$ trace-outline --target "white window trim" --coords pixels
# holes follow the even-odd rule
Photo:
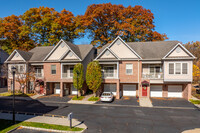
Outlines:
[[[128,63],[126,65],[126,68],[128,64],[129,65],[131,65],[132,67],[132,73],[127,73],[127,68],[126,69],[125,67],[126,75],[133,75],[133,65],[134,64]]]
[[[58,67],[55,65],[51,65],[51,75],[56,75],[57,71],[57,67],[55,70],[56,70],[56,73],[54,74],[52,74],[52,66]]]
[[[103,66],[103,74],[104,76],[105,67],[113,67],[113,72],[114,70],[113,77],[104,77],[104,79],[107,79],[116,78],[115,73],[115,65],[105,65],[107,66]]]
[[[171,75],[188,75],[189,73],[189,63],[187,62],[169,62],[168,65],[168,74]],[[181,73],[180,74],[176,74],[176,64],[175,66],[176,63],[180,63],[181,65]],[[185,63],[187,64],[187,74],[183,74],[182,69],[182,64]],[[174,64],[174,72],[175,73],[171,74],[169,72],[169,64]]]

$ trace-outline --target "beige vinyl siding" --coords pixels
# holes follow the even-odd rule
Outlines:
[[[177,47],[168,57],[175,57],[182,56],[180,57],[186,56],[184,57],[189,57],[189,56],[181,47]]]
[[[67,59],[71,60],[75,60],[78,59],[74,54],[74,53],[70,51],[71,52],[67,52],[69,53],[65,56],[64,60],[69,60]]]
[[[24,60],[20,54],[16,52],[12,58],[11,57],[11,61],[17,61]]]
[[[59,43],[61,44],[57,44],[59,45],[53,52],[47,60],[57,60],[61,58],[64,54],[67,50],[68,52],[68,48],[67,45],[63,42]]]
[[[193,62],[191,61],[164,61],[164,81],[185,81],[192,82],[192,76]],[[174,64],[174,72],[173,74],[169,73],[169,67],[170,65],[168,64]],[[176,69],[176,63],[180,63],[181,67],[180,65],[181,68],[180,73],[179,75],[178,72],[175,71],[179,70],[178,71],[180,70]],[[187,63],[187,74],[184,74],[185,70],[186,72],[185,67],[183,71],[183,64],[186,63]],[[172,73],[172,70],[171,71]]]
[[[115,53],[118,57],[123,59],[124,58],[133,58],[131,59],[135,58],[133,59],[137,58],[136,59],[138,58],[125,44],[118,39],[111,47],[110,49]]]
[[[100,58],[100,59],[104,59],[109,58],[115,59],[115,57],[110,51],[106,50]]]

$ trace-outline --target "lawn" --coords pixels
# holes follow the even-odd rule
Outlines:
[[[32,93],[28,94],[19,93],[15,93],[15,96],[24,97],[29,97],[34,95],[36,95]],[[6,92],[4,93],[0,93],[0,96],[12,96],[13,94],[14,93]]]
[[[101,98],[98,97],[95,97],[93,96],[89,98],[88,101],[97,101]]]
[[[200,100],[196,100],[190,99],[190,102],[194,104],[200,104]]]
[[[196,97],[196,98],[200,99],[200,94],[198,94],[196,93],[196,89],[194,87],[192,90],[192,96]]]
[[[0,129],[1,133],[5,133],[15,128],[20,126],[35,127],[39,128],[52,129],[56,130],[71,131],[81,131],[84,129],[82,128],[73,127],[72,129],[68,126],[55,125],[49,124],[40,123],[32,122],[16,122],[16,124],[14,125],[12,125],[12,121],[10,120],[6,120],[0,119]]]
[[[71,99],[74,100],[80,100],[84,99],[84,96],[79,96],[77,99],[77,96],[75,96]]]

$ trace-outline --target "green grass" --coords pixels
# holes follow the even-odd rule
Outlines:
[[[1,133],[5,133],[11,130],[20,126],[36,127],[39,128],[52,129],[56,130],[71,131],[81,131],[84,129],[82,128],[73,127],[72,129],[68,126],[57,125],[49,124],[40,123],[32,122],[16,122],[16,124],[14,125],[12,125],[12,121],[10,120],[6,120],[0,119],[0,129]]]
[[[19,93],[15,93],[15,96],[24,97],[29,97],[34,95],[36,95],[32,93],[28,94]],[[12,96],[13,94],[14,93],[6,92],[4,93],[0,93],[0,96]]]
[[[190,102],[194,104],[200,104],[200,100],[196,100],[190,99]]]
[[[101,98],[98,97],[95,97],[93,96],[89,98],[88,101],[97,101]]]
[[[77,99],[77,96],[75,96],[71,99],[74,100],[80,100],[84,99],[84,96],[79,96]]]

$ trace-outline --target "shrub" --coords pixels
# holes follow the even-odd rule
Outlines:
[[[82,96],[82,88],[84,80],[83,69],[83,65],[80,63],[79,63],[75,65],[73,71],[73,84],[76,89],[78,89],[78,90]],[[77,84],[77,72],[78,74],[78,87]]]

